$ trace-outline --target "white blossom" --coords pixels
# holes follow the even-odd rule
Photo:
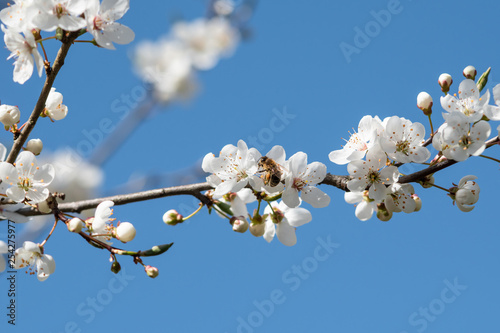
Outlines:
[[[85,13],[85,17],[87,24],[87,30],[93,35],[95,40],[99,46],[109,49],[115,49],[113,42],[120,44],[127,44],[133,41],[135,35],[133,31],[128,27],[115,22],[117,20],[121,18],[129,10],[129,0],[103,0],[101,5],[98,0],[88,0]]]
[[[352,161],[363,159],[367,151],[373,147],[377,142],[378,134],[383,131],[382,123],[378,117],[364,116],[360,121],[358,125],[358,131],[351,134],[349,139],[343,147],[342,149],[333,151],[329,154],[329,159],[334,163],[341,165],[346,164]]]
[[[364,191],[346,192],[344,194],[344,198],[347,203],[356,205],[355,215],[358,219],[362,221],[366,221],[370,219],[375,211],[376,213],[378,209],[377,205],[383,201],[379,200],[370,199],[369,196],[368,191]]]
[[[271,242],[275,235],[277,236],[281,243],[287,246],[291,246],[295,245],[297,241],[296,234],[296,228],[305,224],[312,220],[312,215],[307,209],[299,207],[297,208],[291,208],[282,201],[279,204],[275,202],[272,203],[273,211],[268,205],[263,212],[268,215],[265,222],[265,231],[263,237],[267,242]]]
[[[410,184],[404,184],[394,183],[388,188],[385,200],[384,201],[387,209],[392,212],[400,212],[411,213],[416,210],[416,202],[412,196],[414,193],[414,187]]]
[[[473,175],[468,175],[461,179],[458,185],[458,189],[454,195],[454,199],[459,209],[464,212],[469,212],[473,209],[479,198],[480,189],[478,184],[473,180],[478,178]]]
[[[42,254],[42,252],[39,245],[29,241],[23,243],[23,247],[16,250],[15,253],[15,269],[18,269],[26,267],[31,271],[30,274],[36,274],[39,281],[43,281],[47,279],[50,275],[54,273],[56,267],[55,262],[52,256],[46,254]]]
[[[256,201],[256,198],[252,190],[248,188],[244,188],[237,192],[231,192],[224,195],[218,200],[220,201],[229,204],[232,212],[233,216],[240,217],[246,219],[248,216],[247,204],[251,203]],[[220,215],[220,216],[225,218],[224,216]]]
[[[480,97],[480,93],[474,81],[470,79],[465,79],[459,84],[458,99],[456,96],[449,94],[440,99],[443,109],[450,113],[457,113],[466,121],[472,123],[480,120],[485,112],[484,107],[488,104],[490,97],[488,89],[485,94]]]
[[[364,160],[350,162],[348,165],[348,172],[354,178],[347,183],[348,190],[358,192],[365,190],[366,187],[369,187],[369,198],[376,200],[384,200],[386,193],[386,185],[390,185],[398,180],[399,176],[399,172],[396,166],[390,166],[386,167],[387,158],[384,152],[377,149],[368,151],[365,162]]]
[[[442,142],[441,146],[445,148],[443,154],[447,157],[459,161],[465,161],[470,155],[477,156],[483,153],[486,147],[485,143],[491,133],[491,128],[488,122],[483,120],[475,123],[471,126],[464,118],[455,114],[446,115],[446,124],[438,130],[441,136],[436,142]],[[438,149],[437,144],[433,146]]]
[[[84,13],[87,4],[87,0],[37,0],[34,2],[40,13],[33,18],[33,22],[39,29],[47,31],[53,31],[59,27],[64,30],[69,31],[76,31],[85,27],[86,23],[84,19],[80,15]]]
[[[59,92],[55,92],[56,88],[52,87],[47,98],[45,105],[45,110],[46,114],[50,119],[55,120],[61,120],[65,118],[68,112],[68,109],[66,105],[62,104],[63,100],[63,95]]]
[[[89,231],[91,231],[91,236],[108,244],[110,244],[113,242],[110,242],[113,226],[112,225],[112,219],[110,218],[113,213],[112,206],[114,206],[114,202],[108,200],[100,203],[96,208],[94,218],[89,220],[90,226]]]
[[[430,153],[428,149],[422,146],[424,142],[425,134],[425,129],[423,125],[417,122],[413,123],[406,119],[393,116],[386,123],[385,130],[380,138],[380,146],[389,157],[398,162],[405,163],[415,162],[416,163],[423,163],[429,159]]]
[[[13,3],[11,3],[6,7],[0,11],[0,20],[6,25],[17,29],[20,31],[29,31],[37,27],[32,23],[34,16],[38,15],[38,10],[33,4],[35,0],[13,0]]]
[[[295,154],[287,161],[286,166],[287,172],[285,178],[285,189],[282,195],[282,199],[285,204],[291,208],[296,207],[300,205],[299,192],[302,192],[301,198],[315,208],[322,208],[328,206],[330,202],[330,197],[314,185],[320,183],[326,176],[326,167],[323,163],[315,162],[307,164],[307,153],[299,152]]]
[[[0,177],[2,181],[8,188],[6,191],[7,196],[14,201],[20,202],[26,199],[34,204],[46,200],[49,194],[47,187],[52,181],[55,175],[54,169],[52,165],[46,164],[41,167],[38,166],[35,155],[28,151],[22,151],[19,155],[16,161],[15,166],[6,162],[0,162]]]
[[[4,33],[4,41],[11,54],[6,60],[15,57],[13,77],[14,82],[22,84],[28,80],[32,75],[35,62],[37,67],[39,76],[41,76],[44,68],[44,61],[37,48],[37,44],[32,33],[28,31],[23,34],[18,30],[14,28],[10,28],[8,29],[1,25],[1,29]]]
[[[237,192],[246,186],[251,177],[256,173],[258,168],[257,163],[261,156],[259,152],[254,148],[249,149],[243,140],[239,140],[237,147],[231,144],[224,146],[220,153],[220,157],[216,157],[211,153],[207,154],[203,160],[202,167],[205,172],[213,173],[206,179],[210,184],[215,187],[214,196],[219,197],[230,192]]]
[[[230,56],[234,51],[238,42],[239,36],[238,31],[230,24],[227,19],[216,17],[209,20],[202,18],[196,20],[192,22],[188,22],[180,21],[173,26],[172,33],[172,37],[185,45],[187,53],[194,67],[198,69],[207,70],[214,67],[222,56]]]
[[[166,103],[178,100],[187,100],[192,97],[197,90],[197,80],[185,47],[180,42],[167,39],[163,39],[156,43],[147,41],[139,43],[135,49],[134,58],[135,69],[139,76],[146,82],[152,84],[154,97],[161,103]]]

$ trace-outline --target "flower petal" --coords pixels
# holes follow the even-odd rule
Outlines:
[[[330,201],[330,197],[325,193],[319,189],[313,186],[307,186],[302,192],[302,199],[313,206],[315,208],[323,208],[329,205]]]
[[[293,246],[296,244],[297,240],[295,230],[295,228],[293,227],[284,220],[277,224],[276,229],[276,234],[281,243],[287,246]]]

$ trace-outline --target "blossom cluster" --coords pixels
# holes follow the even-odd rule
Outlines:
[[[346,183],[349,191],[345,193],[346,203],[356,204],[355,216],[363,221],[370,219],[375,212],[382,221],[388,221],[395,212],[411,213],[420,210],[421,202],[412,185],[399,183],[399,166],[406,163],[426,163],[431,158],[431,153],[426,147],[431,143],[437,154],[430,164],[441,162],[448,160],[463,161],[472,156],[480,156],[486,148],[486,143],[491,133],[490,120],[500,120],[500,85],[493,87],[493,93],[496,105],[489,105],[490,94],[488,90],[481,96],[480,92],[485,84],[474,82],[476,71],[474,67],[468,66],[464,71],[465,79],[459,84],[458,95],[447,94],[453,81],[449,74],[442,74],[438,81],[445,95],[440,98],[441,105],[444,111],[442,114],[444,121],[435,133],[431,133],[429,140],[425,141],[425,127],[419,123],[395,116],[382,120],[376,116],[364,116],[359,123],[358,131],[352,134],[344,147],[329,154],[330,161],[340,165],[346,164],[351,179]],[[479,187],[473,174],[462,178],[458,184],[446,191],[460,210],[466,212],[472,210],[479,197]],[[433,100],[427,92],[421,92],[417,98],[417,106],[431,119]],[[432,175],[420,183],[425,187],[435,186]]]
[[[243,232],[249,229],[253,235],[259,237],[263,236],[269,243],[275,235],[284,245],[291,246],[296,243],[295,228],[311,221],[312,217],[307,209],[299,207],[303,200],[315,208],[327,207],[330,201],[329,196],[315,186],[323,181],[326,176],[326,166],[319,162],[307,163],[307,154],[299,152],[286,159],[286,154],[283,146],[275,146],[264,156],[255,148],[249,148],[244,141],[240,140],[236,146],[230,144],[223,147],[218,157],[211,153],[207,154],[203,160],[202,167],[205,172],[212,173],[207,178],[208,183],[215,188],[209,194],[218,203],[216,209],[219,214],[227,217],[226,213],[232,216],[230,220],[234,231]],[[247,204],[259,200],[259,207],[262,200],[268,204],[261,215],[257,208],[251,216],[248,212]],[[282,202],[276,202],[280,197]]]
[[[228,19],[222,16],[216,16],[208,19],[200,18],[190,22],[180,21],[174,24],[170,33],[157,42],[145,41],[141,43],[136,47],[134,59],[137,73],[145,81],[153,86],[153,95],[157,101],[164,103],[180,99],[188,99],[197,89],[196,70],[209,70],[217,64],[220,58],[232,55],[239,41],[239,31],[233,27]]]
[[[113,43],[124,44],[130,43],[134,38],[134,32],[129,28],[116,22],[129,10],[129,0],[105,0],[101,3],[97,0],[14,0],[14,3],[0,11],[1,29],[4,33],[4,40],[7,47],[12,53],[9,58],[16,57],[13,80],[22,84],[31,77],[35,64],[40,77],[44,67],[44,61],[38,50],[37,45],[41,38],[41,31],[51,32],[58,29],[70,32],[77,31],[89,32],[93,37],[97,45],[109,49],[114,49]]]
[[[424,146],[425,128],[421,123],[413,123],[409,120],[395,116],[386,118],[382,121],[379,117],[365,116],[361,120],[358,126],[358,131],[352,134],[344,147],[339,150],[333,151],[328,155],[331,161],[340,165],[348,164],[347,168],[351,179],[347,184],[349,191],[345,193],[346,203],[357,204],[355,215],[362,221],[370,219],[375,211],[380,219],[389,220],[393,212],[413,212],[419,209],[419,200],[416,196],[412,185],[397,183],[400,175],[396,163],[425,163],[430,157],[430,151]]]

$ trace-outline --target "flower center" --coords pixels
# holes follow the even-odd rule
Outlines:
[[[102,30],[103,24],[104,22],[101,17],[97,16],[94,19],[93,23],[95,31],[96,30]]]
[[[403,142],[398,142],[396,145],[396,151],[399,152],[400,152],[405,155],[409,155],[410,147],[410,145],[408,141],[401,141]]]
[[[471,137],[467,135],[464,135],[459,141],[459,145],[465,150],[473,143]]]
[[[294,178],[293,185],[291,186],[299,191],[300,191],[307,185],[307,181],[299,178]]]
[[[274,213],[271,213],[272,222],[276,224],[281,222],[284,218],[284,214],[278,209],[277,208],[273,208]]]
[[[460,103],[463,109],[462,111],[466,116],[470,116],[476,112],[473,107],[474,105],[473,101],[474,102],[472,98],[468,98],[460,100]]]
[[[68,15],[68,12],[66,8],[61,4],[57,4],[53,9],[53,13],[59,18],[60,18],[65,15]]]
[[[32,182],[29,177],[19,177],[20,181],[18,183],[18,187],[22,188],[23,190],[28,191],[32,186]]]
[[[366,178],[368,179],[369,183],[378,183],[380,180],[380,175],[378,171],[373,170],[369,169],[371,170],[367,173]]]
[[[358,133],[355,132],[350,136],[349,140],[346,145],[347,148],[352,149],[359,151],[364,151],[368,149],[366,142],[361,139]]]

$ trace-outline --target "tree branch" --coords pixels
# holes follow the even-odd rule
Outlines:
[[[187,185],[165,188],[151,190],[128,194],[118,195],[74,202],[66,203],[62,203],[58,205],[59,210],[63,212],[74,212],[79,213],[84,210],[88,209],[95,208],[102,202],[107,200],[111,200],[117,205],[122,205],[130,203],[165,197],[179,195],[191,195],[197,198],[204,204],[210,203],[209,199],[200,193],[202,191],[213,189],[213,187],[207,183],[199,183],[197,184]],[[36,208],[24,208],[16,212],[26,216],[42,215]]]
[[[73,42],[78,37],[79,33],[78,31],[69,34],[67,38],[64,39],[52,67],[47,68],[46,72],[47,74],[45,82],[35,107],[20,134],[14,142],[10,152],[6,160],[9,163],[14,163],[18,155],[29,136],[45,107],[45,103],[57,75],[59,71],[64,64],[65,58]]]

